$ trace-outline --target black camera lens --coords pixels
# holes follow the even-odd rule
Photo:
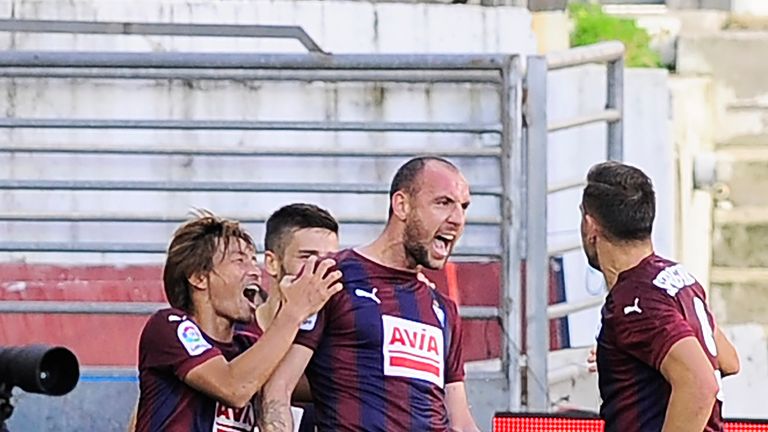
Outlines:
[[[57,396],[69,393],[76,385],[79,379],[79,365],[76,356],[69,350],[63,347],[52,347],[44,345],[30,345],[19,347],[0,347],[0,382],[12,386],[16,386],[27,392],[44,394]]]

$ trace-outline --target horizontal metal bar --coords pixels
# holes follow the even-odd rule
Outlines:
[[[577,127],[585,125],[604,121],[611,122],[615,122],[621,120],[621,113],[619,110],[609,109],[596,113],[575,117],[571,119],[563,121],[551,123],[548,127],[548,132],[553,132]]]
[[[497,307],[483,306],[459,306],[460,317],[467,319],[474,319],[493,320],[499,318],[499,310]]]
[[[151,35],[174,36],[217,37],[278,38],[297,39],[307,50],[315,52],[324,52],[317,43],[299,26],[249,25],[154,23],[101,22],[79,21],[36,20],[0,19],[0,31],[15,32],[54,33],[102,34],[121,35]]]
[[[574,251],[582,249],[582,245],[580,240],[570,240],[570,241],[555,243],[557,244],[550,244],[548,250],[548,256],[558,256],[568,252]]]
[[[501,133],[501,126],[497,124],[482,125],[476,124],[444,123],[393,122],[389,123],[379,122],[335,122],[313,121],[245,121],[223,120],[164,120],[96,119],[57,119],[27,118],[0,118],[0,128],[71,129],[155,129],[178,130],[254,130],[277,131],[311,131],[360,132],[428,132],[451,133]]]
[[[581,376],[589,374],[586,366],[579,366],[571,364],[571,365],[562,366],[551,370],[547,373],[548,384],[551,385],[572,380]]]
[[[501,84],[500,74],[490,71],[463,71],[459,70],[393,71],[361,70],[357,71],[323,70],[271,70],[249,69],[190,69],[168,68],[163,69],[109,68],[96,68],[0,67],[0,78],[69,79],[114,79],[193,80],[276,81],[327,82],[371,82],[384,83],[452,83]]]
[[[100,214],[102,215],[73,213],[71,214],[0,214],[0,222],[45,223],[182,223],[189,220],[190,217],[165,215],[114,215]],[[336,219],[340,224],[381,225],[387,222],[385,218],[349,217],[340,217]],[[500,218],[469,218],[466,225],[492,226],[500,224]],[[266,222],[266,217],[232,217],[243,223],[254,224],[262,224]]]
[[[165,253],[168,245],[155,243],[108,243],[86,242],[71,243],[61,242],[0,242],[0,252],[15,252],[66,253],[107,253],[130,254],[154,254]]]
[[[593,297],[577,302],[565,302],[549,306],[547,309],[547,315],[549,319],[561,318],[569,315],[573,313],[593,308],[602,305],[605,300],[605,296],[596,296],[598,297]]]
[[[623,43],[616,41],[608,41],[586,46],[573,48],[562,51],[553,52],[546,55],[547,62],[547,66],[550,71],[591,63],[601,63],[608,62],[622,58],[624,54],[625,50]]]
[[[389,192],[389,186],[385,184],[347,183],[274,183],[253,182],[181,181],[103,181],[81,180],[0,180],[0,190],[64,190],[113,191],[151,191],[174,192],[216,192],[293,193],[297,192],[326,193],[384,194]],[[491,186],[471,188],[472,194],[483,196],[498,196],[502,193],[500,187]]]
[[[28,252],[51,253],[100,253],[123,254],[164,254],[167,250],[167,244],[149,243],[115,243],[81,242],[76,243],[66,242],[0,242],[0,252]],[[459,246],[454,250],[453,257],[488,257],[497,258],[501,255],[499,248],[463,247]],[[263,245],[257,245],[257,250],[264,251]]]
[[[131,314],[146,315],[151,314],[160,309],[169,306],[165,303],[131,302],[93,302],[71,301],[11,301],[1,300],[0,305],[0,313],[55,313],[78,314]],[[496,319],[498,315],[498,307],[462,306],[460,310],[461,316],[468,319]]]
[[[580,187],[585,185],[586,183],[582,178],[577,180],[573,180],[562,182],[556,183],[550,186],[548,186],[547,191],[549,193],[554,193],[574,188]]]
[[[45,313],[68,314],[106,314],[129,315],[149,315],[160,309],[169,307],[167,303],[133,302],[97,302],[75,301],[14,301],[2,300],[0,303],[0,313]]]
[[[224,53],[172,52],[93,52],[71,51],[1,51],[0,56],[0,67],[45,67],[172,68],[251,69],[307,69],[330,70],[497,70],[500,74],[503,67],[514,55],[474,54],[344,54],[325,55],[313,53],[303,54]]]
[[[278,147],[266,148],[262,147],[226,149],[190,147],[181,148],[159,147],[123,147],[79,146],[52,144],[41,145],[31,144],[0,143],[0,152],[35,153],[66,154],[121,155],[139,155],[166,156],[171,155],[217,157],[284,157],[288,155],[292,157],[358,157],[362,158],[383,157],[410,157],[423,154],[425,148],[403,149],[373,148],[345,149],[322,147]],[[439,155],[446,157],[498,157],[501,153],[501,148],[497,146],[460,149],[441,149]]]

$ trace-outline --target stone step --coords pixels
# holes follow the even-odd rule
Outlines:
[[[713,33],[689,34],[681,35],[678,47],[677,72],[681,74],[704,75],[711,75],[717,80],[722,81],[732,89],[736,99],[752,99],[761,94],[768,94],[768,62],[754,62],[754,55],[745,55],[750,52],[754,54],[768,52],[768,31],[736,31],[732,30]]]
[[[720,323],[737,324],[743,323],[768,324],[768,267],[756,268],[732,268],[713,267],[711,275],[710,304],[715,315]]]
[[[717,166],[718,180],[726,186],[719,199],[729,200],[734,207],[747,206],[768,206],[768,145],[762,145],[757,138],[751,138],[753,145],[731,146],[727,148],[721,148],[717,153]]]
[[[728,209],[719,209],[714,212],[714,229],[712,262],[713,266],[730,267],[746,267],[751,268],[768,267],[768,215],[768,206],[766,207],[739,207]]]
[[[713,95],[719,108],[715,135],[718,140],[746,134],[759,134],[768,130],[768,62],[754,62],[755,55],[768,52],[768,31],[754,31],[731,30],[712,33],[682,34],[678,42],[676,68],[680,75],[711,76],[715,85]]]
[[[759,150],[762,148],[768,148],[768,135],[764,134],[748,134],[729,138],[729,139],[717,143],[717,148],[723,150],[733,150],[738,153],[745,153],[750,151]]]

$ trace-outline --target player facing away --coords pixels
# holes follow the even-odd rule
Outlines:
[[[721,377],[739,372],[739,360],[734,348],[717,326],[708,308],[704,289],[681,265],[656,255],[651,240],[652,225],[655,217],[655,195],[651,181],[640,169],[616,162],[605,162],[593,166],[588,173],[581,204],[581,233],[584,250],[590,265],[603,273],[609,292],[602,310],[601,328],[597,341],[597,363],[599,387],[602,400],[600,411],[607,432],[680,432],[723,431],[721,412],[723,397],[720,389]]]
[[[288,408],[291,392],[305,368],[311,385],[318,431],[478,431],[468,406],[464,384],[461,324],[456,304],[436,290],[433,284],[421,272],[421,268],[438,269],[443,267],[464,229],[465,213],[470,201],[469,186],[457,167],[446,160],[434,157],[421,157],[410,160],[398,170],[391,185],[389,219],[382,233],[373,243],[359,248],[343,250],[334,256],[341,272],[343,287],[317,315],[304,322],[294,344],[264,389],[263,430],[267,432],[291,430],[291,420]]]
[[[310,258],[302,276],[279,286],[283,300],[283,307],[257,342],[253,336],[236,332],[235,324],[253,322],[256,306],[252,299],[260,280],[252,238],[236,222],[219,218],[209,213],[204,213],[182,226],[175,232],[168,250],[163,277],[165,292],[171,306],[152,315],[143,329],[139,344],[139,368],[140,394],[136,427],[138,432],[171,431],[217,432],[252,431],[258,420],[259,406],[255,396],[289,348],[301,323],[320,308],[341,286],[338,282],[341,273],[330,270],[334,264],[333,260],[325,260],[316,266],[316,258]]]

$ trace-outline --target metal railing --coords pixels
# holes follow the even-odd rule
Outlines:
[[[581,178],[556,185],[547,185],[547,145],[549,133],[597,122],[607,122],[607,159],[612,160],[621,160],[623,156],[623,137],[622,118],[623,96],[623,64],[624,46],[619,42],[606,42],[591,46],[578,48],[542,56],[529,57],[525,83],[528,97],[524,106],[525,132],[524,151],[526,179],[525,192],[526,213],[524,229],[526,242],[523,257],[526,263],[525,287],[526,309],[526,327],[525,398],[524,402],[529,410],[546,410],[550,408],[547,358],[550,344],[549,320],[599,305],[602,299],[598,298],[583,302],[548,305],[549,258],[581,248],[580,239],[574,239],[564,244],[548,245],[547,234],[547,194],[580,187],[585,183]],[[554,124],[547,122],[547,72],[590,63],[607,63],[607,98],[604,110]]]
[[[11,129],[95,130],[284,131],[343,133],[386,133],[495,135],[497,144],[470,149],[448,150],[440,154],[457,159],[491,158],[497,161],[501,179],[498,185],[472,188],[472,194],[497,198],[500,204],[497,217],[469,218],[468,226],[498,226],[501,236],[486,247],[457,247],[456,256],[484,257],[501,261],[502,271],[500,308],[461,307],[463,317],[500,321],[503,329],[501,370],[483,373],[481,378],[501,383],[502,394],[486,394],[488,400],[505,401],[503,409],[518,409],[522,392],[520,380],[520,309],[521,252],[523,195],[522,99],[523,69],[520,57],[512,55],[333,55],[324,53],[304,32],[261,26],[209,26],[0,20],[0,31],[9,31],[247,37],[287,37],[301,40],[309,54],[201,53],[0,52],[0,77],[36,79],[196,79],[317,82],[432,83],[462,83],[490,86],[495,92],[500,108],[498,119],[489,123],[449,122],[368,122],[153,119],[0,118],[0,128]],[[298,182],[294,183],[230,182],[194,182],[15,179],[0,179],[0,191],[156,191],[225,193],[275,192],[386,195],[389,185],[379,184]],[[327,149],[317,146],[293,150],[288,147],[261,146],[245,151],[210,148],[122,148],[108,144],[94,146],[63,144],[54,146],[35,143],[8,142],[0,144],[0,152],[43,154],[164,156],[168,155],[260,157],[283,156],[351,158],[402,158],[422,154],[425,148],[391,149],[364,148],[349,150]],[[0,313],[147,314],[162,306],[156,303],[12,301],[0,303]],[[0,248],[2,252],[33,252],[164,253],[167,245],[111,242],[2,242]],[[127,210],[119,214],[73,214],[49,213],[1,214],[0,221],[102,223],[177,222],[185,218],[171,215],[142,215]],[[347,221],[362,224],[382,224],[379,218],[354,218]]]

